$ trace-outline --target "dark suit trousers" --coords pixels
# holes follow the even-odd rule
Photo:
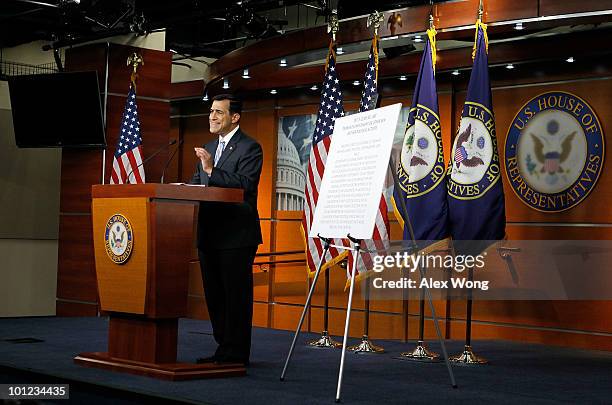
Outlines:
[[[257,247],[245,247],[230,249],[198,249],[206,301],[213,329],[213,334],[218,346],[215,356],[227,359],[248,362],[250,354],[253,298],[253,282],[252,267]]]

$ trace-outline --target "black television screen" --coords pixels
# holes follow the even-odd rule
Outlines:
[[[97,72],[89,72],[76,72],[17,76],[9,79],[9,88],[16,145],[21,148],[50,147],[106,147]]]

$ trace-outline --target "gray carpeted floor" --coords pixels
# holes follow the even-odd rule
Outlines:
[[[231,404],[330,404],[334,402],[341,350],[324,350],[308,348],[303,343],[314,338],[312,334],[302,334],[284,383],[278,380],[292,337],[291,332],[257,328],[253,332],[252,364],[246,377],[177,382],[171,382],[77,366],[71,361],[78,352],[106,351],[107,320],[103,318],[0,318],[0,366],[51,376],[69,381],[92,384],[164,398],[194,403]],[[478,341],[473,344],[477,353],[492,361],[490,365],[477,367],[454,366],[454,370],[459,389],[452,389],[444,363],[426,364],[394,359],[400,352],[412,348],[414,343],[406,344],[395,341],[379,341],[388,352],[381,355],[363,355],[347,354],[342,395],[345,404],[448,403],[522,403],[537,404],[566,402],[571,403],[612,403],[612,353],[561,348],[501,341]],[[198,357],[211,354],[215,346],[208,321],[180,320],[179,335],[179,361],[192,362]],[[462,349],[462,342],[446,342],[449,353],[455,353]],[[43,341],[30,343],[9,343],[6,339],[33,338]],[[431,343],[430,348],[439,352],[438,344]]]

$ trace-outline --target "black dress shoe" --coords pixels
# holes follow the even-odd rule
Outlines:
[[[215,363],[216,362],[220,359],[219,358],[213,355],[213,356],[198,358],[196,359],[196,363],[199,364]]]

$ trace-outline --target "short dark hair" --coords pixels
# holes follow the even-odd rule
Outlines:
[[[227,93],[225,94],[221,94],[214,96],[212,100],[214,101],[218,101],[229,100],[230,102],[229,109],[230,113],[234,113],[241,114],[242,112],[242,100],[236,96],[232,94]]]

